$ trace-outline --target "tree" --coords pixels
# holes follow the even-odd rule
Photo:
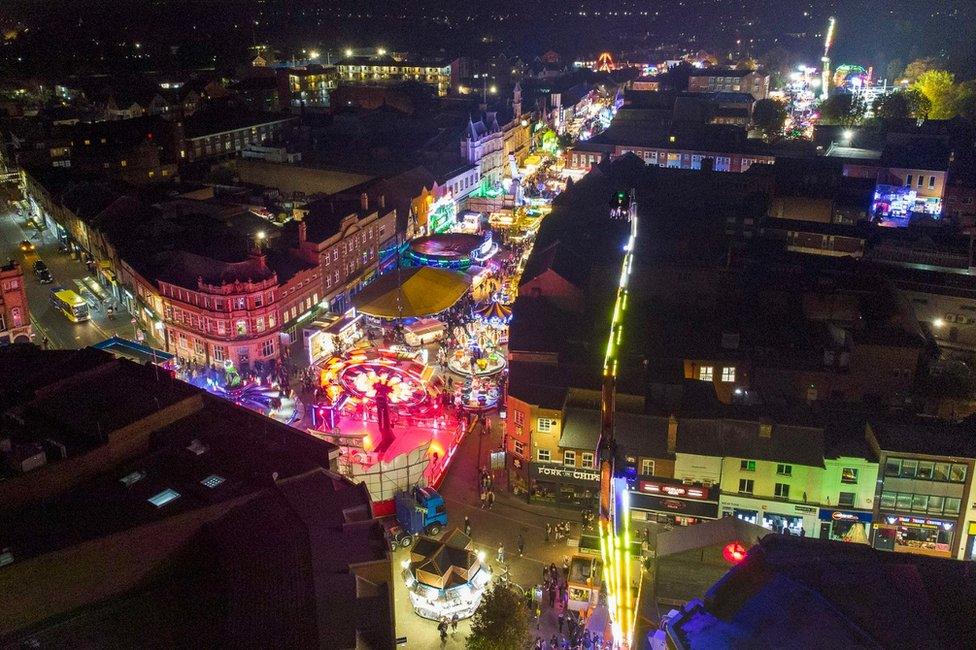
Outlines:
[[[771,99],[763,99],[756,102],[753,112],[753,124],[764,133],[767,137],[776,136],[782,134],[787,116],[787,112],[785,107],[781,102]]]
[[[972,122],[976,122],[976,80],[970,80],[959,84],[957,94],[956,109],[958,114]]]
[[[506,585],[496,584],[483,594],[482,601],[473,618],[471,632],[466,642],[467,650],[524,650],[530,642],[529,628],[530,619],[524,598]]]
[[[872,108],[876,117],[883,123],[889,123],[911,118],[918,119],[924,119],[928,115],[931,105],[927,98],[915,89],[897,91],[878,97],[875,101]]]
[[[930,57],[930,58],[917,59],[908,64],[904,70],[900,79],[893,79],[894,84],[898,82],[902,79],[906,80],[908,84],[913,84],[926,72],[939,69],[936,60]]]
[[[953,74],[942,70],[928,70],[920,75],[912,87],[928,99],[931,105],[928,117],[932,119],[951,119],[956,113],[956,107],[959,91]]]
[[[866,112],[866,105],[860,97],[851,94],[841,93],[832,95],[822,102],[819,107],[821,124],[836,125],[850,127],[858,125],[863,119]]]

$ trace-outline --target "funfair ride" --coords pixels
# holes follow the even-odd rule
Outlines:
[[[614,426],[615,397],[619,347],[623,332],[623,318],[627,303],[629,277],[632,269],[637,233],[637,209],[632,193],[620,192],[611,210],[611,218],[629,221],[629,236],[625,247],[606,351],[602,383],[601,410],[601,433],[597,449],[599,465],[599,524],[601,561],[612,635],[615,648],[627,649],[631,647],[634,622],[634,598],[632,593],[629,494],[626,478],[617,471]]]
[[[824,100],[828,99],[831,77],[829,53],[833,43],[836,21],[835,17],[829,17],[828,26],[824,47],[824,54],[821,60],[822,64],[821,99]]]

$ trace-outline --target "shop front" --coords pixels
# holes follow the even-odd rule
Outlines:
[[[741,497],[727,497],[723,494],[720,500],[720,509],[723,516],[733,516],[753,524],[761,526],[775,532],[801,536],[812,535],[819,529],[818,507],[809,505]]]
[[[545,503],[566,506],[591,506],[597,497],[599,488],[599,475],[597,471],[566,467],[556,464],[530,463],[529,471],[530,487],[530,503]]]
[[[833,540],[868,544],[873,513],[869,511],[853,510],[836,510],[821,508],[819,512],[820,525],[819,532],[819,538]]]
[[[956,522],[950,520],[929,518],[921,516],[883,514],[875,525],[874,547],[878,549],[943,557],[952,557],[956,530]]]
[[[641,519],[674,525],[691,525],[706,520],[718,519],[719,514],[718,496],[712,488],[696,485],[687,485],[677,482],[654,480],[640,480],[630,494],[631,510],[635,519]]]
[[[976,560],[976,522],[969,522],[968,527],[968,539],[963,559],[972,561]]]

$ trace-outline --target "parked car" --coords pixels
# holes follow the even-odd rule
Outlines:
[[[49,269],[43,261],[38,260],[33,263],[33,271],[36,278],[43,284],[49,284],[53,282],[53,277]]]

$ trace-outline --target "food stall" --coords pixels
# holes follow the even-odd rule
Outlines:
[[[473,615],[480,604],[483,593],[491,578],[491,571],[486,563],[484,551],[475,551],[471,539],[458,530],[447,533],[441,541],[430,537],[421,537],[410,551],[409,558],[403,559],[401,575],[407,587],[414,610],[419,616],[436,621],[467,618]]]
[[[432,318],[422,318],[404,326],[404,340],[408,345],[416,347],[426,345],[440,340],[444,338],[447,328],[446,324],[439,320]]]

